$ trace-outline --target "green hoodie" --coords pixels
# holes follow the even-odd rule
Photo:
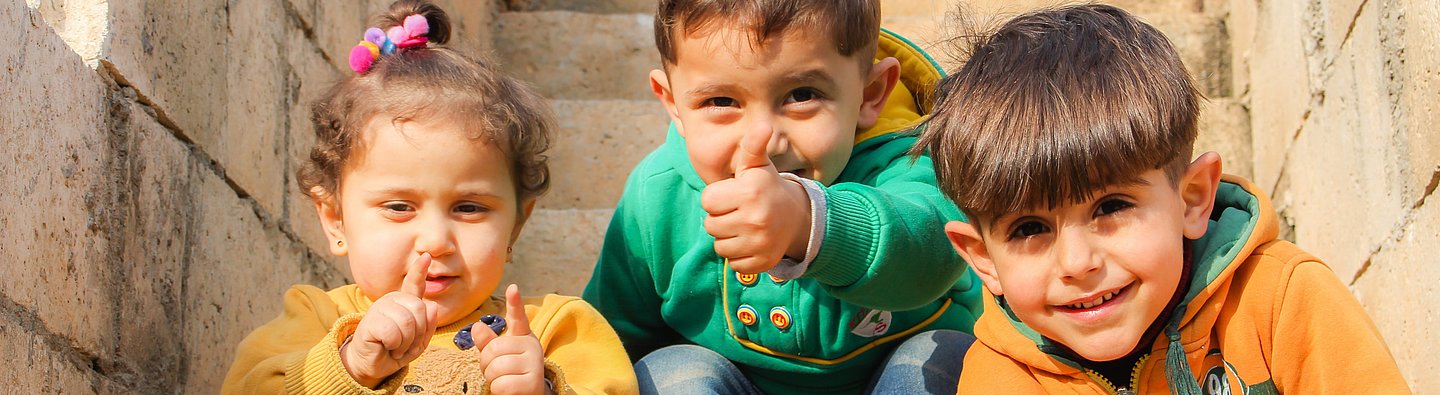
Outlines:
[[[827,207],[823,245],[802,277],[779,281],[766,274],[739,277],[714,250],[714,239],[704,231],[700,195],[705,186],[689,162],[683,138],[671,126],[666,142],[643,160],[631,174],[608,229],[600,257],[584,295],[615,327],[633,360],[667,345],[696,343],[730,359],[762,391],[773,393],[853,393],[861,391],[892,348],[913,334],[934,329],[970,331],[981,310],[980,282],[951,248],[942,229],[945,222],[964,218],[938,189],[929,156],[913,159],[907,155],[916,138],[911,130],[929,110],[930,92],[943,73],[928,56],[903,38],[882,31],[877,58],[892,56],[901,62],[901,80],[874,128],[859,133],[849,163],[834,183],[824,188]]]

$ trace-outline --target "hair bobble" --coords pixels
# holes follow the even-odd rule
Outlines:
[[[358,73],[364,73],[369,70],[380,56],[393,54],[400,48],[406,49],[425,47],[428,43],[429,24],[423,15],[408,15],[401,25],[392,27],[387,31],[382,31],[378,28],[372,27],[366,30],[364,37],[350,52],[349,59],[350,68]]]

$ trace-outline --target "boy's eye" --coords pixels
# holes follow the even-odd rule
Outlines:
[[[1038,235],[1050,231],[1047,225],[1037,221],[1025,221],[1014,226],[1010,234],[1010,239],[1022,239]]]
[[[1100,203],[1096,208],[1094,215],[1098,217],[1108,215],[1134,206],[1132,203],[1121,199],[1110,199]]]
[[[819,92],[812,88],[801,88],[793,91],[786,97],[786,103],[801,103],[819,99]]]
[[[726,97],[713,97],[705,100],[702,105],[706,107],[738,107],[738,101],[732,98]]]

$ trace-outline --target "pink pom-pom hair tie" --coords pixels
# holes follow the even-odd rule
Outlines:
[[[428,21],[421,14],[407,16],[401,25],[393,27],[386,32],[374,27],[367,29],[362,40],[350,51],[349,60],[350,67],[357,73],[366,73],[381,56],[393,54],[399,48],[407,49],[424,47],[429,43],[426,35],[429,31]]]

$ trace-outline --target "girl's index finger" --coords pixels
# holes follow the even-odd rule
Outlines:
[[[531,335],[531,330],[525,310],[517,284],[510,284],[506,291],[506,303],[507,307],[506,320],[508,323],[508,329],[504,335],[527,336]]]
[[[428,252],[420,254],[410,266],[405,277],[402,281],[400,292],[423,299],[426,286],[426,278],[428,274],[428,269],[432,262],[431,256]]]

